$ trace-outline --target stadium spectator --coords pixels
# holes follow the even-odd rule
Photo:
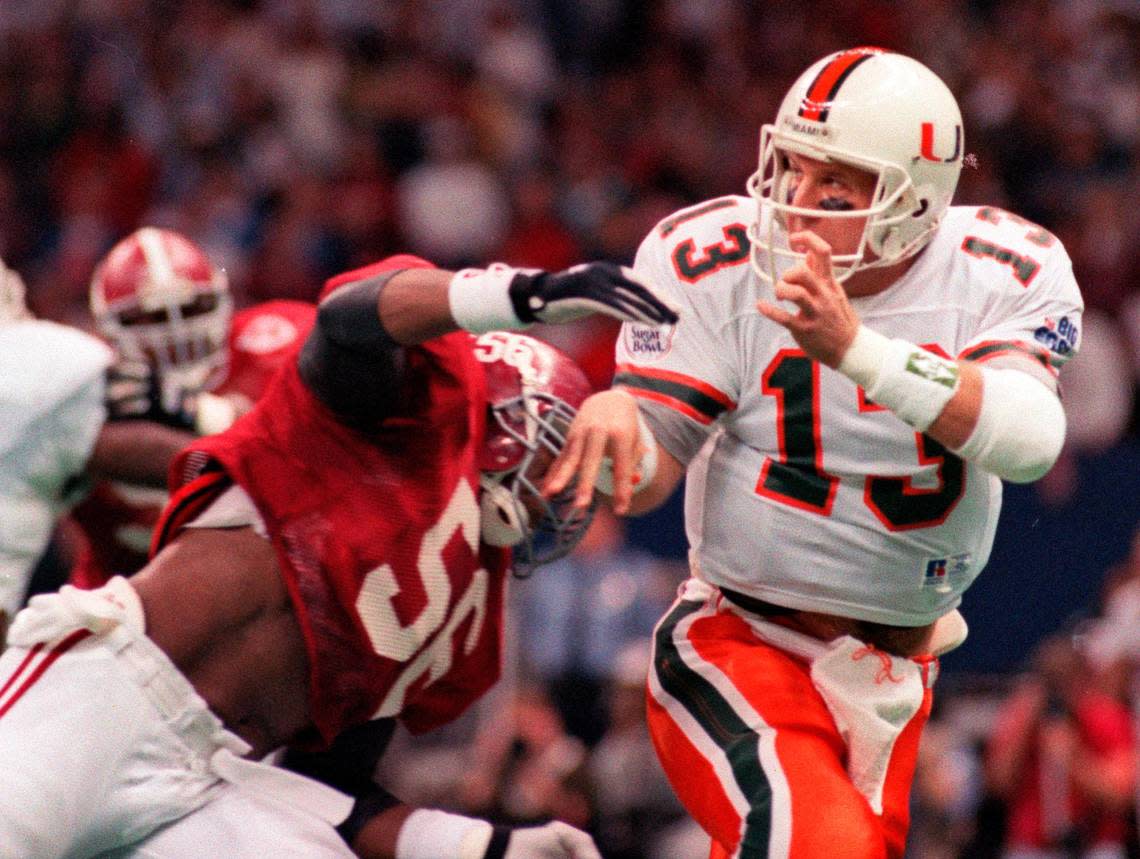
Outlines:
[[[677,800],[654,754],[646,724],[644,691],[650,654],[649,639],[628,642],[614,657],[602,697],[606,705],[605,732],[589,753],[588,770],[595,801],[595,826],[599,847],[608,859],[648,859],[664,849],[665,832],[686,822],[695,829]]]
[[[473,741],[468,768],[457,788],[463,809],[479,816],[515,825],[532,824],[554,818],[584,829],[592,827],[593,797],[587,771],[587,749],[581,740],[567,733],[560,715],[541,686],[523,683],[500,710],[485,721]]]
[[[1137,749],[1129,706],[1098,687],[1093,667],[1067,636],[1059,635],[1043,641],[1035,654],[1032,669],[1002,705],[996,717],[985,753],[986,788],[1007,805],[1007,836],[1003,859],[1046,859],[1063,856],[1078,859],[1124,859],[1128,820],[1135,794]]]

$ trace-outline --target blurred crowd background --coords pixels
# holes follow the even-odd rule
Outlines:
[[[1140,648],[1140,413],[1135,396],[1140,370],[1140,4],[1133,0],[769,0],[1,0],[0,5],[0,257],[24,276],[37,315],[89,328],[86,289],[94,264],[114,242],[142,224],[171,227],[197,240],[228,272],[240,306],[276,297],[314,299],[325,277],[396,251],[418,253],[446,267],[492,260],[557,269],[589,257],[629,263],[642,236],[668,212],[705,198],[741,192],[756,163],[759,132],[800,70],[828,52],[862,43],[883,46],[917,57],[944,77],[964,108],[968,159],[955,202],[1005,207],[1050,229],[1065,242],[1087,301],[1081,352],[1062,376],[1071,432],[1062,462],[1034,487],[1011,487],[990,566],[963,604],[973,636],[944,662],[940,708],[928,734],[915,799],[914,857],[1120,857],[1135,833],[1134,668]],[[645,637],[684,573],[679,498],[651,517],[622,524],[605,517],[576,555],[516,587],[509,681],[461,725],[425,743],[407,743],[391,764],[408,792],[513,821],[557,816],[592,828],[610,859],[700,857],[704,852],[657,772],[640,717]],[[614,327],[597,322],[546,336],[579,358],[599,386],[610,382]]]

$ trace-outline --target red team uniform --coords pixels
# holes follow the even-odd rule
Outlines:
[[[114,574],[131,575],[147,562],[152,532],[168,499],[162,490],[103,480],[94,486],[89,495],[70,514],[82,530],[84,541],[71,574],[71,583],[87,589],[103,586]],[[226,346],[228,359],[225,379],[211,393],[237,401],[240,410],[246,410],[261,397],[273,376],[304,341],[314,322],[315,307],[300,301],[274,300],[240,311],[234,315]]]
[[[397,257],[333,280],[301,347],[282,347],[284,363],[252,409],[219,434],[204,435],[177,454],[169,475],[173,496],[156,528],[152,560],[133,580],[115,575],[102,588],[39,595],[15,618],[0,664],[0,794],[20,800],[0,804],[0,844],[37,857],[125,855],[194,855],[223,843],[226,855],[346,856],[354,837],[332,827],[359,824],[352,797],[266,761],[248,758],[287,744],[321,750],[354,727],[391,729],[393,719],[420,733],[455,718],[497,680],[507,567],[526,571],[573,550],[592,518],[566,493],[546,499],[536,483],[562,447],[572,418],[590,390],[584,374],[569,358],[541,341],[499,329],[541,321],[544,308],[559,322],[605,309],[622,320],[675,321],[676,316],[652,291],[611,263],[586,264],[562,273],[524,272],[501,266],[408,280],[397,289],[397,329],[390,334],[382,290],[405,269],[434,267],[417,258]],[[153,263],[133,305],[119,300],[122,290],[103,289],[93,305],[122,311],[107,327],[141,327],[173,318],[185,329],[224,303],[219,279],[197,264],[168,281],[170,300],[154,301],[154,282],[196,256],[176,237],[144,229],[123,255]],[[474,842],[483,854],[599,859],[589,835],[557,822],[523,831],[494,832],[485,821],[420,808],[395,823],[419,856],[450,856]],[[127,375],[115,402],[124,417],[180,417],[179,398],[213,386],[187,384],[187,372],[156,393],[162,373]],[[193,371],[214,370],[221,329],[209,318],[196,349],[185,339]],[[373,815],[399,802],[357,781],[354,772],[333,782],[366,799],[361,815]],[[132,361],[171,354],[169,332],[147,330]],[[245,326],[235,332],[235,342],[277,343]],[[489,316],[481,309],[489,295],[501,308]]]
[[[156,539],[158,548],[231,482],[237,482],[253,500],[271,535],[306,643],[312,668],[310,695],[314,723],[324,741],[365,720],[398,715],[410,730],[421,733],[453,719],[498,679],[503,589],[509,554],[480,543],[478,454],[486,416],[486,382],[467,333],[456,333],[408,349],[407,391],[412,408],[378,429],[381,442],[340,422],[312,396],[292,362],[253,409],[226,434],[202,439],[182,453],[172,470],[179,488]]]

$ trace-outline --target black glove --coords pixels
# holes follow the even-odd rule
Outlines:
[[[120,358],[107,370],[105,403],[110,421],[131,420],[148,420],[181,429],[193,430],[195,426],[196,408],[196,395],[183,389],[164,388],[160,374],[149,362]]]
[[[677,322],[678,315],[674,307],[634,274],[630,268],[604,262],[583,263],[560,272],[521,271],[512,278],[508,291],[515,314],[523,322],[565,323],[595,313],[605,314],[623,321],[638,322],[652,325]]]

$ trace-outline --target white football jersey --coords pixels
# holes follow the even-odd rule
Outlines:
[[[101,341],[80,331],[54,323],[30,319],[0,324],[0,608],[12,615],[21,604],[32,568],[45,548],[57,520],[76,499],[75,480],[82,473],[104,419],[104,375],[112,353]]]
[[[807,358],[786,329],[757,312],[755,302],[772,292],[751,270],[746,227],[756,212],[753,201],[735,196],[715,199],[681,211],[660,223],[640,247],[634,268],[682,308],[679,323],[667,330],[626,323],[618,340],[616,382],[636,395],[660,443],[689,468],[685,502],[687,536],[695,576],[780,605],[905,626],[925,625],[953,608],[989,558],[1001,504],[1001,480],[958,458],[865,397],[864,391],[838,372]],[[1076,352],[1083,305],[1065,249],[1050,232],[995,207],[951,207],[929,245],[903,277],[881,294],[851,300],[863,323],[884,335],[906,339],[949,357],[986,361],[1016,353],[1032,357],[1050,374]]]

